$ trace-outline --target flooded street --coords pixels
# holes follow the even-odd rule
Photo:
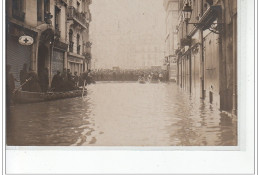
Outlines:
[[[227,117],[220,113],[217,109],[205,102],[193,99],[190,95],[181,89],[175,83],[141,84],[134,82],[99,82],[96,84],[88,86],[88,95],[83,98],[81,97],[40,103],[17,105],[11,107],[11,113],[7,120],[7,145],[14,145],[39,146],[65,146],[69,145],[88,146],[173,146],[233,145],[237,145],[237,124]]]

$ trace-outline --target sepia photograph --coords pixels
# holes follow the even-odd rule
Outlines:
[[[178,146],[202,146],[235,147],[239,146],[239,132],[238,83],[238,13],[236,0],[55,0],[5,0],[5,37],[6,113],[5,117],[6,125],[6,146],[128,146],[132,147],[161,146],[173,147]]]

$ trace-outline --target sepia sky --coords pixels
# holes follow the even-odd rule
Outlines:
[[[154,47],[160,47],[160,54],[156,55],[157,60],[156,64],[161,64],[157,61],[163,59],[164,55],[163,53],[165,30],[165,12],[163,6],[163,0],[93,0],[91,7],[90,5],[92,16],[92,21],[90,25],[90,37],[93,44],[92,47],[92,57],[95,62],[95,68],[111,68],[114,66],[118,66],[124,68],[140,67],[142,57],[138,57],[130,52],[135,52],[136,48],[140,47],[140,48],[144,47],[145,40]],[[152,61],[148,64],[154,65],[156,63]]]

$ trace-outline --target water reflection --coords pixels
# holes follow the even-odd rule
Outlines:
[[[121,146],[181,146],[220,145],[237,145],[237,124],[229,118],[210,105],[193,97],[173,84],[166,84],[162,83],[158,84],[118,83],[98,83],[88,87],[88,95],[83,98],[66,99],[62,100],[33,104],[17,105],[11,109],[11,113],[7,120],[7,145],[44,145],[48,146],[87,145]]]

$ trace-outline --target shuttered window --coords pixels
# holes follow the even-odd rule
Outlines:
[[[24,63],[27,63],[28,67],[30,66],[30,62],[32,49],[32,46],[25,46],[21,45],[18,43],[18,39],[14,38],[9,38],[11,39],[7,39],[6,44],[6,64],[8,64],[12,66],[11,71],[16,79],[19,80],[20,80],[20,75],[19,77],[20,71],[21,70],[22,70]],[[20,83],[16,83],[16,86],[20,85],[18,84]]]

